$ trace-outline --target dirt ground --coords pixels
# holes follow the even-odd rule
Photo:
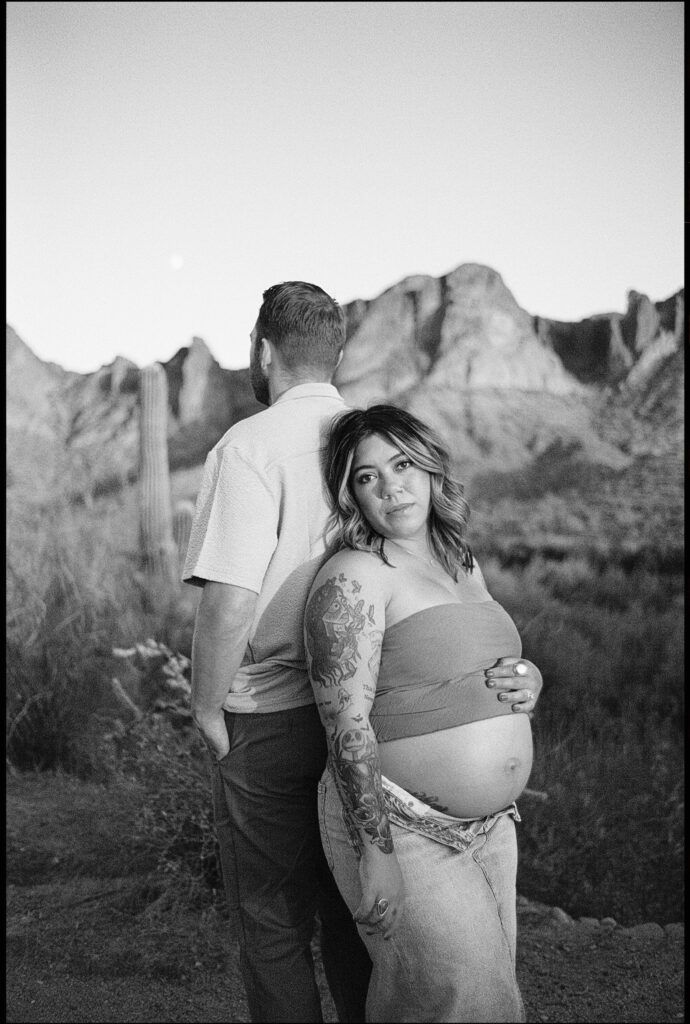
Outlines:
[[[60,886],[8,887],[8,962],[6,1006],[8,1022],[181,1022],[241,1022],[250,1020],[238,972],[236,947],[228,942],[221,953],[222,935],[214,945],[208,938],[209,929],[224,927],[205,921],[206,951],[198,946],[199,920],[176,918],[174,930],[152,918],[144,931],[124,909],[128,882],[84,879],[60,893]],[[621,928],[612,923],[558,921],[552,909],[520,899],[518,975],[530,1022],[672,1022],[684,1020],[683,971],[684,931],[682,926]],[[319,963],[317,968],[327,1024],[337,1021]],[[159,926],[160,961],[156,962],[150,956]],[[177,947],[177,955],[166,958],[166,949]]]
[[[247,1022],[249,1016],[238,967],[237,947],[231,939],[221,900],[201,911],[192,910],[174,880],[159,893],[127,860],[120,837],[131,834],[134,803],[131,790],[117,791],[63,777],[16,774],[7,778],[6,872],[7,876],[6,957],[6,1021],[42,1024],[153,1022],[172,1024]],[[562,911],[518,897],[518,977],[530,1022],[675,1022],[684,1020],[684,925],[620,927],[612,919],[571,921]],[[325,1024],[337,1022],[315,942],[313,946]]]

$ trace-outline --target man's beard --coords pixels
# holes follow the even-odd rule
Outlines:
[[[270,406],[270,396],[268,380],[260,365],[259,346],[257,343],[252,350],[250,364],[250,381],[256,400],[262,404]]]

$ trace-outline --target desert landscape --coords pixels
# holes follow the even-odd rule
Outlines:
[[[334,383],[352,406],[393,401],[430,421],[447,441],[472,510],[470,540],[492,594],[517,621],[526,655],[541,668],[546,684],[535,718],[536,766],[520,808],[521,979],[530,1021],[682,1020],[683,872],[683,457],[684,291],[654,299],[630,290],[627,308],[571,323],[524,311],[495,269],[464,263],[442,278],[412,275],[376,297],[347,304],[347,346]],[[198,336],[166,362],[143,367],[121,358],[86,375],[43,360],[7,325],[7,552],[8,1020],[246,1020],[246,1010],[223,904],[204,752],[189,719],[189,661],[197,591],[178,582],[205,455],[233,423],[258,411],[246,370],[229,370]],[[335,1020],[320,972],[327,1020]]]

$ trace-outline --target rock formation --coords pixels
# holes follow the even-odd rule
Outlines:
[[[7,480],[10,487],[14,486],[27,496],[34,492],[43,494],[60,492],[62,482],[71,465],[63,442],[67,432],[69,415],[62,400],[64,384],[77,375],[71,375],[57,366],[41,361],[10,327],[6,327],[6,426]]]
[[[367,304],[360,301],[347,305],[348,341],[335,381],[347,401],[362,407],[377,401],[393,401],[430,420],[450,443],[459,470],[467,482],[480,473],[512,471],[528,465],[559,441],[562,450],[577,451],[579,458],[613,469],[621,469],[630,461],[624,438],[603,429],[602,405],[625,406],[618,393],[654,371],[665,381],[669,357],[680,349],[681,306],[668,300],[655,306],[647,297],[631,291],[626,314],[604,314],[575,323],[559,322],[530,315],[521,308],[496,271],[469,263],[439,279],[420,276],[407,278]],[[676,379],[669,386],[675,395],[679,387]],[[648,438],[650,452],[656,443]]]
[[[345,354],[334,381],[350,403],[363,406],[379,400],[393,400],[410,393],[423,384],[429,388],[450,381],[462,391],[501,388],[559,394],[578,393],[578,386],[548,346],[543,345],[535,332],[531,317],[521,309],[495,270],[470,263],[439,279],[419,276],[407,278],[367,305],[365,314],[355,305],[356,326],[349,331]],[[345,307],[349,322],[351,306]]]
[[[663,531],[677,528],[682,507],[683,391],[685,316],[683,291],[655,303],[642,293],[630,291],[626,311],[601,313],[574,323],[540,317],[523,310],[495,270],[468,263],[441,277],[411,275],[375,298],[347,304],[347,342],[335,382],[348,402],[358,406],[384,401],[402,405],[434,424],[448,444],[474,504],[533,494],[580,495],[582,501],[605,503],[615,523],[618,507],[636,500],[640,522],[647,519]],[[66,481],[74,497],[91,500],[136,479],[138,462],[137,412],[141,370],[121,357],[93,374],[73,374],[37,359],[8,327],[8,478],[49,494],[57,478]],[[168,386],[168,445],[171,470],[196,466],[232,423],[261,409],[251,391],[248,370],[223,370],[200,337],[163,364]],[[664,494],[665,507],[650,516],[639,493]]]

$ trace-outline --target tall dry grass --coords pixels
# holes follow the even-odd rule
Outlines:
[[[99,756],[94,744],[99,720],[109,718],[119,706],[110,681],[114,675],[113,646],[128,647],[150,635],[174,649],[190,649],[193,613],[187,588],[152,584],[140,570],[133,523],[117,506],[104,504],[92,512],[57,503],[44,510],[27,505],[9,506],[7,537],[7,674],[6,739],[8,760],[19,769],[63,770],[86,776],[99,772]]]

